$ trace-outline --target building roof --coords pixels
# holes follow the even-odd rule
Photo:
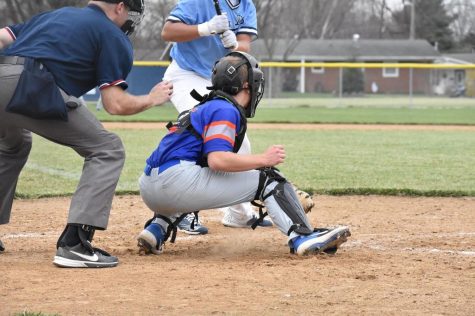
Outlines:
[[[295,48],[288,55],[286,60],[293,61],[304,59],[316,62],[332,61],[335,62],[358,60],[356,61],[390,61],[415,62],[419,61],[424,62],[432,62],[441,56],[426,40],[395,40],[359,39],[358,41],[348,40],[326,40],[304,39],[298,42]],[[288,47],[289,40],[281,39],[275,40],[275,50],[271,59],[266,48],[264,40],[260,39],[252,44],[252,54],[262,60],[283,60],[285,52]]]
[[[445,54],[441,57],[443,57],[442,61],[448,63],[463,64],[475,64],[475,53],[458,53],[456,54]]]

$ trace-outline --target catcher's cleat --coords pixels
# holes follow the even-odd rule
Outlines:
[[[157,223],[152,223],[146,227],[139,235],[137,239],[138,241],[139,253],[150,254],[154,254],[158,255],[163,251],[164,237],[164,232],[161,226]]]
[[[254,213],[252,217],[253,218],[242,220],[237,218],[233,216],[231,212],[227,211],[226,211],[224,216],[222,220],[222,224],[227,227],[240,228],[251,228],[254,223],[258,218]],[[257,226],[264,227],[269,227],[273,226],[272,222],[268,220],[263,219],[263,220],[259,222]]]
[[[53,263],[59,267],[76,268],[96,268],[115,267],[118,263],[118,258],[109,254],[105,251],[100,249],[91,247],[92,251],[87,249],[80,243],[72,247],[66,246],[62,246],[58,247]]]
[[[208,233],[208,228],[202,225],[198,218],[196,217],[194,213],[190,213],[178,223],[177,227],[178,229],[179,230],[191,235],[203,235]]]
[[[304,255],[315,254],[325,252],[330,254],[334,254],[340,245],[347,241],[347,237],[351,236],[351,234],[348,227],[342,226],[329,230],[322,230],[318,231],[306,236],[299,236],[295,238],[290,242],[291,252],[300,255]]]
[[[4,251],[5,249],[5,248],[1,240],[0,241],[0,253]]]

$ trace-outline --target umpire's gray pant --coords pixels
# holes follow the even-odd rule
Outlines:
[[[120,138],[116,135],[105,130],[101,124],[87,108],[81,106],[76,109],[69,111],[69,121],[49,120],[39,120],[16,114],[6,112],[5,107],[9,102],[16,88],[23,66],[15,65],[0,64],[0,224],[4,224],[9,222],[14,195],[19,175],[28,158],[31,147],[32,140],[30,131],[51,141],[74,149],[80,156],[84,157],[84,164],[80,181],[72,199],[69,211],[68,223],[91,225],[100,229],[107,228],[112,201],[117,183],[125,160],[125,152]]]
[[[259,170],[253,170],[241,172],[218,172],[197,165],[193,162],[182,161],[177,165],[172,167],[159,174],[159,168],[152,169],[150,177],[144,174],[139,179],[140,192],[143,200],[150,209],[157,214],[174,219],[185,212],[191,212],[206,209],[213,209],[253,201],[258,187],[260,174]],[[282,209],[272,195],[264,201],[269,215],[274,223],[282,233],[287,234],[293,223],[289,217]],[[264,194],[268,194],[276,186],[277,181],[266,186]],[[294,231],[289,235],[289,240],[299,235]],[[163,221],[159,221],[163,226],[168,225]]]

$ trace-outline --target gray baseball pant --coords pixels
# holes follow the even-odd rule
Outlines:
[[[30,131],[60,145],[67,146],[71,148],[84,158],[84,163],[81,177],[77,188],[72,198],[69,211],[68,223],[91,225],[99,229],[106,229],[108,222],[112,201],[117,183],[125,160],[125,153],[120,137],[104,129],[102,125],[88,109],[82,106],[68,112],[69,121],[51,120],[39,120],[16,114],[6,112],[5,108],[15,91],[23,66],[17,65],[0,64],[0,193],[0,224],[5,224],[9,222],[14,195],[19,175],[28,158],[32,141]]]
[[[192,162],[182,160],[179,164],[159,173],[159,168],[153,168],[150,176],[143,174],[139,180],[140,193],[144,202],[153,212],[174,220],[185,212],[191,212],[206,209],[213,209],[253,201],[258,188],[260,171],[256,170],[241,172],[217,172],[208,168],[204,168]],[[287,234],[293,222],[281,208],[272,195],[264,201],[269,215],[274,223],[282,233]],[[271,191],[278,183],[274,182],[266,187],[265,194]],[[293,232],[289,235],[289,240],[299,235]],[[165,221],[159,222],[166,227]]]

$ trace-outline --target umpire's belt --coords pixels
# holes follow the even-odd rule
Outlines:
[[[166,162],[158,167],[155,167],[155,168],[147,164],[146,165],[144,169],[144,174],[148,176],[150,176],[152,171],[152,169],[158,169],[158,173],[156,174],[160,174],[162,173],[166,170],[180,163],[180,160],[176,159],[174,159]]]
[[[4,64],[19,65],[24,65],[26,60],[24,57],[14,56],[0,56],[0,64]]]

